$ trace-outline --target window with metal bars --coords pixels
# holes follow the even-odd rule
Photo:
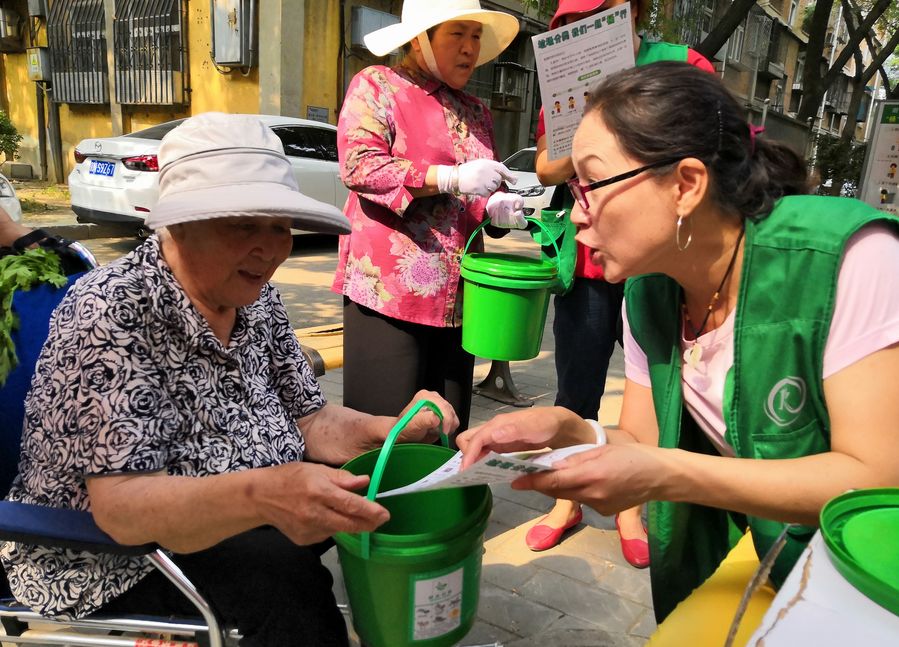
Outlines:
[[[181,0],[115,0],[116,16],[114,20],[115,82],[116,99],[122,104],[165,105],[183,104],[187,102],[185,66],[185,2]]]
[[[52,99],[57,102],[96,104],[108,103],[109,98],[105,24],[105,13],[102,0],[55,0],[50,6],[47,27],[48,44],[51,58]]]

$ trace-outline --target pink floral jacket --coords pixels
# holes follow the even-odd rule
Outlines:
[[[429,165],[462,163],[479,158],[496,159],[492,115],[481,100],[400,65],[394,69],[376,65],[360,71],[350,84],[338,121],[338,147],[342,179],[351,191],[344,210],[351,223],[352,233],[340,237],[338,266],[332,288],[357,303],[392,318],[437,327],[455,326],[461,322],[460,260],[468,238],[483,218],[486,202],[484,198],[443,194],[414,199],[407,187],[422,187]],[[471,245],[474,251],[482,250],[481,236]]]

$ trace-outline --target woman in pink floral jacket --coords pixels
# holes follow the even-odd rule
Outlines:
[[[518,31],[517,19],[505,13],[481,10],[478,1],[456,0],[439,3],[405,0],[401,22],[366,36],[366,46],[379,56],[403,46],[407,56],[397,67],[374,66],[364,69],[351,81],[339,120],[338,142],[342,180],[352,190],[344,210],[352,225],[352,232],[340,238],[338,265],[332,289],[344,295],[344,404],[374,414],[388,414],[426,385],[445,396],[456,409],[463,430],[468,424],[474,358],[461,348],[460,260],[466,241],[488,211],[493,225],[507,228],[524,226],[521,197],[497,190],[512,177],[496,156],[491,113],[480,100],[462,90],[476,66],[495,58],[512,40]]]

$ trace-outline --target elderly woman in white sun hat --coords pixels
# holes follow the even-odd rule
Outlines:
[[[463,90],[476,67],[497,57],[518,34],[518,19],[506,13],[483,10],[477,0],[405,0],[400,22],[367,35],[364,43],[379,57],[402,47],[406,55],[397,67],[371,66],[358,73],[349,86],[339,119],[338,145],[342,178],[351,191],[344,211],[352,225],[352,233],[341,238],[333,290],[344,295],[344,404],[381,415],[422,387],[444,393],[459,415],[461,429],[467,426],[471,400],[473,357],[461,348],[460,260],[466,241],[488,212],[493,225],[507,228],[525,226],[521,197],[500,190],[505,182],[514,180],[508,169],[497,160],[491,115],[485,103]],[[471,248],[482,249],[480,239]]]
[[[243,646],[304,645],[347,645],[346,629],[331,592],[332,581],[314,546],[337,531],[373,530],[389,518],[386,509],[354,493],[369,480],[325,465],[337,465],[381,443],[397,418],[371,416],[326,403],[294,335],[279,294],[267,281],[292,250],[291,228],[330,233],[347,232],[349,223],[337,209],[300,194],[279,139],[261,122],[250,116],[209,113],[188,119],[164,138],[160,147],[160,200],[147,222],[157,233],[132,253],[86,276],[72,287],[56,311],[27,400],[20,469],[9,498],[49,506],[91,510],[99,526],[122,544],[156,542],[178,554],[175,560],[226,623],[240,630]],[[46,615],[78,617],[101,611],[186,615],[194,611],[162,574],[133,559],[6,543],[0,551],[15,598]],[[431,412],[414,419],[405,440],[428,441],[439,419]],[[441,405],[447,433],[458,423],[450,406],[433,393],[420,393]]]

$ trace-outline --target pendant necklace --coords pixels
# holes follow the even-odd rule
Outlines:
[[[703,351],[698,339],[705,329],[711,314],[720,296],[721,291],[732,271],[735,264],[736,258],[745,230],[741,229],[740,233],[736,242],[733,253],[725,273],[718,287],[714,293],[709,304],[705,315],[699,328],[694,328],[693,324],[688,312],[685,301],[682,304],[682,311],[687,324],[694,335],[691,345],[684,351],[683,358],[686,363],[692,368],[696,369],[702,358]]]

